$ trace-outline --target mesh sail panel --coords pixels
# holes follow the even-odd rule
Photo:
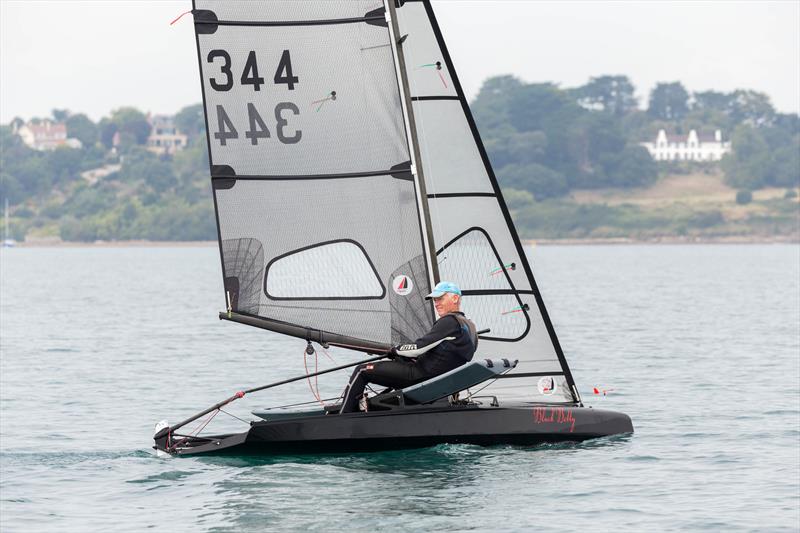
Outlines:
[[[463,293],[462,306],[466,315],[473,319],[479,329],[490,328],[491,332],[483,336],[476,357],[518,359],[520,364],[508,375],[513,377],[497,379],[485,391],[503,398],[525,399],[540,402],[572,401],[572,379],[536,289],[531,270],[519,241],[472,119],[455,71],[428,1],[407,1],[397,10],[401,34],[407,35],[403,45],[430,210],[431,224],[441,279],[460,283]],[[540,379],[553,384],[553,388],[539,385]]]
[[[479,329],[491,329],[489,333],[481,336],[482,339],[495,339],[513,342],[523,339],[530,329],[530,321],[527,310],[516,295],[506,294],[484,295],[468,295],[463,298],[462,311],[473,320]]]
[[[424,334],[433,324],[432,306],[422,299],[431,290],[422,235],[416,186],[410,171],[410,157],[392,46],[381,0],[277,0],[262,2],[195,0],[194,18],[226,294],[233,312],[383,344],[409,342]]]
[[[310,180],[236,180],[221,186],[217,179],[215,188],[226,280],[234,276],[227,266],[244,262],[251,266],[240,269],[248,280],[257,277],[259,289],[255,307],[248,298],[248,314],[377,342],[398,343],[416,339],[432,325],[430,306],[423,303],[422,297],[430,291],[420,236],[413,181],[386,176]],[[237,260],[241,255],[234,243],[254,241],[262,244],[261,264]],[[399,289],[393,285],[398,276],[406,279],[405,288]],[[238,287],[251,286],[250,281],[238,281]],[[236,286],[227,281],[226,290]],[[246,301],[240,295],[237,302]]]
[[[462,290],[481,290],[485,289],[503,291],[511,290],[512,286],[507,276],[507,271],[515,271],[518,265],[514,263],[502,264],[501,260],[493,246],[486,231],[478,227],[474,227],[467,230],[442,248],[437,254],[440,266],[440,274],[443,279],[459,278],[459,285]],[[464,267],[469,264],[469,268]]]
[[[408,2],[397,10],[400,33],[409,36],[403,44],[403,51],[406,60],[408,81],[414,96],[437,97],[451,97],[455,99],[458,95],[454,82],[454,72],[446,60],[439,46],[426,9],[422,2]]]
[[[389,301],[392,312],[391,316],[392,344],[399,344],[413,341],[427,333],[432,325],[432,318],[430,302],[425,301],[424,296],[429,293],[422,290],[413,290],[413,285],[409,285],[407,277],[413,280],[422,280],[423,286],[427,288],[426,266],[424,257],[420,255],[403,265],[391,274],[392,288],[389,292]],[[404,283],[406,288],[401,288]]]
[[[428,194],[470,194],[474,193],[493,194],[493,189],[484,169],[484,164],[471,132],[460,102],[455,100],[413,101],[413,107],[420,137],[420,144],[423,157],[422,161],[426,179],[427,190]],[[443,151],[442,143],[446,138],[448,149]]]
[[[443,279],[457,279],[464,294],[462,310],[474,321],[478,329],[490,329],[490,332],[481,338],[511,341],[522,340],[530,329],[529,309],[514,292],[508,273],[515,270],[518,265],[512,262],[504,264],[491,242],[486,231],[480,228],[471,228],[443,247],[437,254],[440,265],[440,274]],[[480,294],[486,290],[490,294]]]
[[[260,300],[261,285],[264,269],[264,257],[262,244],[258,240],[250,238],[242,238],[238,239],[230,239],[222,241],[222,252],[226,276],[225,285],[229,288],[228,292],[231,308],[246,313],[257,314]]]
[[[442,250],[442,246],[452,241],[471,228],[479,228],[491,245],[491,251],[496,251],[497,255],[494,264],[487,261],[483,264],[475,266],[457,262],[448,271],[462,279],[481,279],[480,285],[472,288],[489,289],[497,288],[497,277],[502,275],[487,276],[486,267],[493,273],[499,261],[504,265],[515,265],[504,269],[510,288],[527,291],[532,290],[533,286],[527,275],[525,267],[527,263],[523,263],[524,256],[520,256],[507,222],[500,209],[497,198],[493,196],[456,196],[430,198],[432,224],[437,250],[441,250],[438,260],[442,269],[450,259],[450,253],[446,248]],[[490,257],[488,252],[484,252],[485,257]]]

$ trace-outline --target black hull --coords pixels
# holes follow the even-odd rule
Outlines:
[[[335,453],[366,452],[426,447],[444,443],[486,445],[510,444],[515,445],[528,445],[546,442],[575,441],[633,432],[632,420],[625,414],[605,410],[571,406],[526,405],[502,407],[465,406],[461,407],[442,407],[424,406],[388,411],[305,417],[252,423],[249,432],[209,437],[199,440],[189,439],[174,449],[167,450],[166,438],[156,440],[156,448],[177,455],[212,454],[232,454],[239,455],[262,454]]]

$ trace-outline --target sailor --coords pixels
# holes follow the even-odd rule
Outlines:
[[[434,323],[430,331],[413,344],[407,344],[392,348],[389,355],[393,360],[360,365],[354,371],[345,392],[340,413],[344,413],[356,411],[367,383],[373,383],[384,387],[403,388],[426,380],[449,371],[471,360],[476,350],[478,342],[475,324],[460,311],[461,290],[455,283],[443,281],[436,285],[426,299],[432,299],[439,319]]]

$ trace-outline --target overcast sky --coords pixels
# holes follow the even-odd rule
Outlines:
[[[527,82],[551,81],[568,88],[584,84],[591,76],[623,73],[631,78],[643,105],[656,81],[681,81],[689,91],[751,89],[768,93],[779,112],[800,111],[800,0],[737,2],[716,1],[612,2],[497,0],[440,0],[433,3],[460,77],[469,97],[475,96],[485,77],[512,73]],[[119,0],[69,1],[0,0],[0,122],[7,123],[14,117],[47,116],[53,108],[67,108],[74,112],[85,112],[95,121],[120,106],[133,106],[141,110],[170,114],[201,99],[191,15],[170,26],[169,22],[192,6],[190,1],[131,1]]]

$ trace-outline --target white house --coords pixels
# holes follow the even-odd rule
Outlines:
[[[713,135],[699,134],[695,130],[691,130],[688,135],[667,134],[664,129],[660,129],[654,142],[643,142],[639,144],[646,148],[654,160],[659,161],[687,160],[698,161],[719,161],[727,153],[731,152],[731,141],[722,141],[722,131],[717,129]]]
[[[163,154],[172,154],[185,148],[188,141],[188,137],[177,129],[174,123],[173,117],[162,115],[147,116],[151,127],[151,132],[147,140],[147,149],[154,153]]]
[[[66,146],[72,148],[81,148],[81,142],[77,139],[67,137],[67,131],[65,123],[56,123],[49,120],[44,120],[38,123],[28,122],[19,127],[15,131],[22,139],[25,144],[30,147],[37,150],[52,150],[60,146]]]

